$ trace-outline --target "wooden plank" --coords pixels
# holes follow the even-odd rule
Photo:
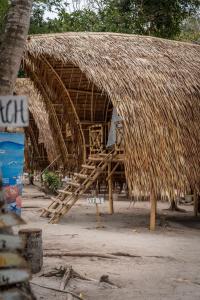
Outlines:
[[[19,255],[18,253],[0,252],[0,268],[17,267],[27,267],[27,263],[24,259],[24,258]]]
[[[8,235],[0,234],[0,251],[5,250],[18,250],[23,249],[24,245],[22,241],[18,236]]]
[[[31,300],[32,298],[31,296],[27,295],[21,291],[17,289],[9,289],[9,291],[1,292],[0,296],[0,300],[23,300],[21,299],[26,300]]]
[[[62,204],[62,201],[58,198],[52,198],[54,197],[51,198],[54,203]]]
[[[74,175],[82,179],[87,179],[88,177],[88,175],[79,173],[74,173]]]
[[[98,153],[100,154],[96,154],[102,157],[106,157],[110,154],[106,153]]]
[[[71,191],[63,190],[58,190],[58,192],[64,194],[68,195],[72,195],[73,193]]]
[[[71,185],[75,187],[80,187],[80,184],[76,182],[71,181],[66,183],[69,185]]]
[[[60,205],[64,204],[62,203],[64,202],[59,199],[55,199],[54,202],[55,203],[59,204]]]
[[[17,215],[13,213],[4,213],[6,214],[1,214],[0,217],[0,229],[2,228],[16,226],[16,225],[20,225],[25,224],[24,220],[20,217]]]
[[[48,208],[44,208],[44,212],[51,213],[49,214],[54,213],[55,213],[55,212],[57,208],[52,209]]]
[[[93,170],[97,167],[93,165],[87,165],[83,164],[82,167],[83,168]]]
[[[28,281],[28,280],[30,276],[29,272],[25,269],[17,269],[11,268],[13,269],[2,269],[0,273],[0,287],[1,287],[18,283],[26,281]]]
[[[96,155],[95,153],[94,155],[90,155],[88,159],[91,161],[100,162],[104,160],[104,158]]]

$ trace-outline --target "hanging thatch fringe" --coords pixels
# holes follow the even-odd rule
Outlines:
[[[184,192],[192,187],[198,189],[200,184],[200,157],[199,153],[200,149],[200,46],[149,37],[128,35],[91,33],[67,33],[63,34],[31,36],[27,43],[25,60],[30,54],[35,60],[42,55],[50,57],[55,61],[62,61],[63,65],[68,62],[72,63],[80,68],[93,83],[101,90],[107,93],[120,114],[125,121],[126,174],[131,188],[148,192],[152,191],[158,194],[162,190],[167,190],[173,195],[175,190]]]

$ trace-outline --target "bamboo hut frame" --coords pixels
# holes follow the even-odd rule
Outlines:
[[[200,177],[199,173],[200,159],[199,151],[200,147],[200,46],[192,44],[141,36],[109,33],[64,33],[56,34],[29,36],[24,57],[24,66],[27,73],[43,97],[47,97],[52,102],[65,103],[68,109],[64,109],[73,135],[70,152],[69,145],[64,142],[62,148],[68,148],[64,153],[76,153],[79,160],[86,159],[86,144],[84,132],[84,121],[93,124],[99,119],[102,123],[108,121],[109,109],[114,106],[124,121],[124,141],[126,177],[131,191],[149,194],[152,202],[152,228],[154,227],[156,206],[155,201],[162,191],[168,191],[173,196],[182,193],[187,193],[191,188],[198,193],[200,184]],[[63,124],[59,120],[59,125],[62,131]],[[90,117],[83,118],[90,113]]]
[[[49,115],[44,104],[44,101],[41,96],[34,87],[33,82],[27,78],[21,78],[16,81],[15,90],[16,94],[26,95],[28,98],[29,106],[29,110],[31,114],[31,119],[34,119],[29,123],[34,123],[32,127],[28,128],[28,134],[32,140],[36,140],[33,144],[37,144],[39,139],[44,145],[47,153],[49,163],[50,162],[54,161],[59,154],[57,147],[52,135],[49,119]],[[39,135],[37,140],[34,135],[34,131],[39,131]],[[37,155],[40,152],[36,149]],[[36,146],[33,148],[37,148],[37,145]]]

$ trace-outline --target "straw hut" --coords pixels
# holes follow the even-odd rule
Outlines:
[[[200,177],[199,173],[200,159],[199,151],[200,145],[200,46],[150,37],[109,33],[64,33],[60,34],[54,34],[30,36],[27,43],[23,64],[26,72],[43,98],[52,121],[54,139],[65,164],[71,163],[78,168],[80,162],[88,156],[89,126],[101,123],[105,128],[110,121],[113,107],[115,107],[123,120],[124,132],[124,155],[125,171],[130,191],[146,193],[156,198],[162,191],[168,191],[172,196],[176,193],[185,193],[191,189],[199,191]]]

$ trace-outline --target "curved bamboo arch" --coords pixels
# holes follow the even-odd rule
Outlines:
[[[24,60],[24,68],[27,74],[33,82],[37,89],[42,95],[43,100],[45,103],[46,109],[52,119],[52,125],[50,121],[53,134],[61,153],[61,158],[65,167],[72,168],[76,168],[86,159],[85,138],[81,126],[80,121],[75,108],[69,94],[62,81],[59,75],[55,71],[50,63],[46,58],[42,57],[35,62],[32,56],[29,54],[28,59]],[[59,119],[54,107],[53,106],[59,103],[64,106],[64,109],[66,117],[63,121]],[[65,140],[65,129],[67,124],[69,125],[72,133],[72,144]]]
[[[45,88],[43,86],[36,72],[33,72],[30,67],[31,66],[27,64],[27,61],[23,63],[26,70],[38,91],[40,91],[40,92],[42,96],[41,98],[44,102],[46,110],[51,118],[49,123],[51,128],[52,134],[55,140],[61,154],[61,158],[64,166],[68,163],[68,152],[63,137],[61,133],[61,129],[59,123],[56,113],[51,101],[50,100]]]
[[[56,72],[51,64],[44,55],[42,57],[44,61],[49,67],[51,70],[51,71],[55,76],[60,89],[61,90],[65,100],[67,106],[70,105],[73,113],[73,116],[69,118],[69,114],[68,117],[69,122],[70,120],[71,125],[71,129],[74,130],[76,127],[78,130],[78,138],[77,143],[83,147],[83,160],[87,159],[86,158],[85,139],[81,125],[79,117],[77,113],[74,105],[71,99],[70,95],[61,78],[57,72]]]

